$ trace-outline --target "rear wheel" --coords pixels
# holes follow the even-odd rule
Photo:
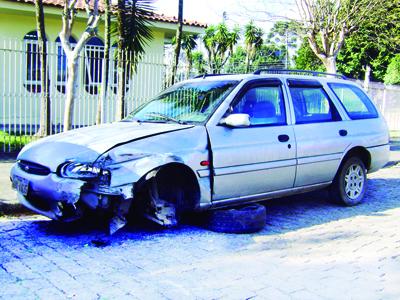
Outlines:
[[[363,200],[366,189],[367,183],[366,169],[364,163],[360,158],[356,157],[350,157],[343,163],[331,186],[331,194],[334,199],[335,200],[349,206],[357,205]]]

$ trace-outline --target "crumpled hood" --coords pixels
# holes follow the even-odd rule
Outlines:
[[[62,163],[68,160],[78,160],[84,162],[93,162],[97,157],[116,145],[121,144],[154,135],[194,127],[190,125],[150,123],[126,122],[116,122],[116,123],[92,126],[66,132],[51,136],[29,144],[23,148],[18,156],[18,159],[26,160],[40,164],[49,167],[52,171],[56,171],[57,167]]]

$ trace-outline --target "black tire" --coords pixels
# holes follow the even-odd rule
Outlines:
[[[207,216],[206,221],[206,227],[211,230],[216,232],[231,233],[252,233],[257,232],[261,230],[265,227],[266,223],[266,209],[263,205],[257,204],[249,205],[237,208],[223,209],[210,211]]]
[[[342,164],[331,186],[331,195],[334,200],[339,203],[343,204],[347,206],[353,206],[359,204],[363,200],[365,193],[367,185],[367,181],[366,170],[365,166],[363,162],[360,158],[356,157],[350,157]]]

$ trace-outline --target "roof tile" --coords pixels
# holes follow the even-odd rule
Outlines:
[[[153,13],[153,15],[148,17],[148,19],[155,21],[165,22],[170,23],[177,23],[178,21],[176,17],[174,16],[166,16],[162,14]],[[207,27],[207,24],[196,21],[184,19],[184,24],[189,26],[202,27],[204,28]],[[64,0],[43,0],[43,4],[53,6],[58,6],[62,7],[64,4]],[[81,9],[81,10],[85,9],[84,2],[84,0],[77,0],[76,7],[77,9]],[[12,1],[28,3],[34,3],[34,0],[12,0]],[[101,0],[99,3],[99,10],[102,11],[104,10]],[[89,1],[92,3],[93,1],[94,0]]]

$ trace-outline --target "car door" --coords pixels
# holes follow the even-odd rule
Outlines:
[[[297,146],[297,157],[298,161],[295,184],[295,187],[304,186],[328,182],[333,179],[337,171],[344,152],[349,145],[349,139],[346,138],[347,133],[345,124],[333,102],[325,91],[323,85],[317,80],[310,80],[288,79],[287,81],[293,106],[295,120],[294,129]]]
[[[292,188],[294,183],[296,166],[296,147],[293,128],[287,125],[287,110],[280,80],[258,80],[249,83],[244,86],[234,99],[226,116],[230,113],[244,113],[250,115],[250,126],[241,128],[234,128],[222,125],[215,125],[207,127],[211,143],[214,172],[214,178],[213,201],[219,201],[229,199],[245,198],[251,196],[258,196],[273,191]]]

